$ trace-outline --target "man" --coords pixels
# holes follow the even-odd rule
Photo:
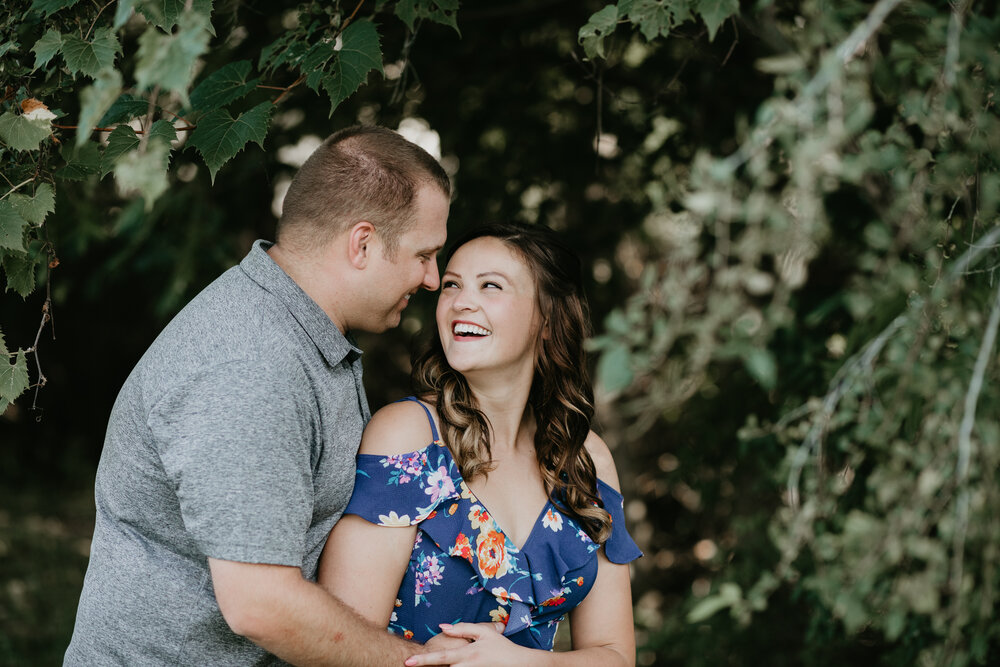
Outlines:
[[[421,649],[368,624],[313,582],[325,539],[352,494],[356,448],[370,414],[362,385],[360,352],[345,334],[356,329],[377,332],[396,326],[411,294],[440,285],[435,256],[445,242],[450,189],[447,175],[429,154],[387,129],[354,127],[331,136],[301,168],[287,193],[274,245],[258,240],[246,258],[211,284],[172,320],[132,371],[114,405],[96,480],[97,518],[90,560],[66,665],[248,665],[267,664],[398,665]]]

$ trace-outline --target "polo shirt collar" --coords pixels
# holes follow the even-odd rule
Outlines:
[[[274,244],[264,240],[256,240],[246,257],[240,263],[241,270],[251,279],[282,302],[317,347],[328,365],[337,365],[344,361],[353,362],[361,356],[362,352],[349,338],[344,335],[317,303],[304,292],[299,285],[278,266],[266,251]]]

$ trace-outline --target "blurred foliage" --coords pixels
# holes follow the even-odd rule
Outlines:
[[[72,536],[90,506],[75,499],[89,492],[111,402],[131,367],[173,313],[273,227],[272,201],[295,171],[294,151],[353,121],[413,127],[437,139],[456,191],[450,226],[453,234],[482,219],[517,218],[561,229],[592,270],[588,289],[598,334],[591,343],[600,382],[599,430],[615,450],[634,534],[647,555],[635,564],[634,593],[640,664],[696,665],[991,664],[1000,658],[996,623],[1000,517],[997,484],[997,289],[1000,20],[995,4],[982,2],[767,0],[622,0],[615,4],[573,0],[362,3],[355,20],[372,20],[381,53],[366,86],[338,103],[329,72],[338,58],[303,67],[302,53],[335,39],[354,4],[215,1],[210,33],[190,72],[161,106],[200,119],[223,108],[229,119],[270,103],[266,137],[220,162],[201,151],[171,114],[153,114],[176,131],[162,197],[141,199],[114,187],[108,159],[140,150],[129,130],[78,147],[64,129],[39,140],[36,158],[3,153],[8,188],[54,165],[56,172],[1,199],[0,224],[24,231],[28,260],[3,264],[8,287],[27,297],[0,300],[0,322],[9,352],[36,350],[49,382],[36,399],[27,393],[0,419],[0,487],[14,532],[0,531],[0,606],[37,619],[41,609],[62,609],[38,636],[3,619],[0,660],[37,664],[41,644],[67,642],[82,572],[78,544],[55,543],[30,527],[58,523]],[[85,4],[21,1],[5,5],[0,31],[6,109],[33,95],[72,126],[103,87],[121,85],[123,114],[148,115],[150,89],[136,89],[143,34],[167,19],[148,13],[118,24],[121,10],[141,3]],[[434,304],[416,296],[399,331],[362,339],[370,402],[376,407],[405,393],[409,355]],[[104,20],[112,31],[87,59],[53,55],[49,28],[96,41]],[[110,52],[121,77],[89,80],[85,70]],[[30,353],[18,377],[9,386],[39,382]],[[40,583],[35,563],[45,561],[61,583]],[[63,5],[46,19],[22,20],[25,11]],[[18,63],[32,87],[12,81],[8,63]],[[44,310],[55,322],[33,346]],[[181,1],[153,3],[179,16]],[[28,127],[14,141],[35,139]]]

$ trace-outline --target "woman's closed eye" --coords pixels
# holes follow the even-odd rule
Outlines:
[[[486,281],[481,284],[482,289],[489,288],[503,289],[501,285],[497,282],[493,281]]]

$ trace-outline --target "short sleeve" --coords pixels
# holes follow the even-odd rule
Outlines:
[[[627,530],[623,506],[624,500],[621,494],[601,480],[598,480],[598,493],[604,505],[604,509],[609,512],[612,522],[612,533],[604,544],[605,555],[612,562],[620,564],[627,563],[637,559],[643,555],[641,551]]]
[[[166,391],[146,416],[166,474],[175,488],[185,528],[205,555],[222,560],[302,566],[306,536],[311,521],[314,501],[311,470],[312,418],[307,412],[313,400],[298,388],[308,388],[308,382],[291,379],[276,386],[277,378],[295,374],[280,373],[258,362],[236,361],[214,366]]]
[[[374,524],[386,526],[403,526],[416,525],[432,515],[436,507],[445,501],[460,496],[460,476],[448,449],[438,442],[419,450],[403,454],[387,456],[359,454],[354,491],[345,513],[357,515]]]

